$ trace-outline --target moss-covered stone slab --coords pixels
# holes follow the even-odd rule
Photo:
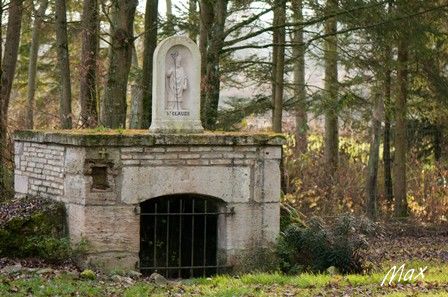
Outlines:
[[[153,134],[148,132],[148,130],[99,130],[95,129],[91,130],[32,130],[16,131],[14,134],[14,140],[41,143],[53,143],[78,146],[140,146],[183,145],[192,145],[190,146],[203,145],[217,146],[224,145],[229,146],[233,145],[237,146],[252,145],[281,145],[285,142],[285,138],[282,134],[274,133],[252,133],[230,132],[207,132],[200,134]]]

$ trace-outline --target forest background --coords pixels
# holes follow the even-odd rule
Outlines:
[[[11,0],[1,2],[0,12],[2,44],[1,48],[0,113],[0,200],[12,197],[13,177],[12,132],[17,129],[147,129],[151,123],[152,79],[152,54],[158,42],[171,35],[187,35],[199,45],[202,57],[201,74],[201,120],[207,130],[237,130],[247,132],[263,130],[286,133],[288,142],[284,149],[283,210],[304,217],[311,215],[333,216],[345,212],[369,215],[373,219],[411,216],[420,221],[442,223],[448,220],[448,0],[265,0],[261,1],[239,0],[130,1],[122,0]]]

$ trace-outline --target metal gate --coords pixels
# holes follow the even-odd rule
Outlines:
[[[219,265],[217,256],[218,244],[218,220],[221,215],[225,215],[232,212],[221,211],[223,205],[216,200],[194,195],[173,195],[151,199],[140,204],[140,228],[141,232],[140,255],[140,269],[142,273],[147,274],[154,272],[161,274],[168,278],[185,278],[209,276],[223,271],[227,267]]]

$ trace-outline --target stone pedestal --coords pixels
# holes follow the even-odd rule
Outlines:
[[[140,227],[139,204],[147,199],[174,194],[197,194],[222,200],[228,209],[233,209],[233,215],[226,216],[219,226],[218,244],[222,260],[229,265],[239,265],[234,260],[256,247],[265,247],[274,243],[279,232],[280,167],[283,138],[275,134],[246,135],[237,133],[210,134],[150,134],[146,131],[130,130],[123,133],[84,131],[61,132],[25,131],[15,133],[15,188],[17,196],[30,195],[50,198],[64,202],[67,208],[69,236],[74,243],[84,238],[89,244],[88,264],[105,270],[128,269],[139,269]]]

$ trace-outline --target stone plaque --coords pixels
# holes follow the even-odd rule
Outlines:
[[[200,54],[198,46],[186,36],[173,36],[162,41],[157,47],[154,53],[153,72],[152,124],[151,122],[150,132],[157,133],[199,133],[204,131],[200,120]]]

